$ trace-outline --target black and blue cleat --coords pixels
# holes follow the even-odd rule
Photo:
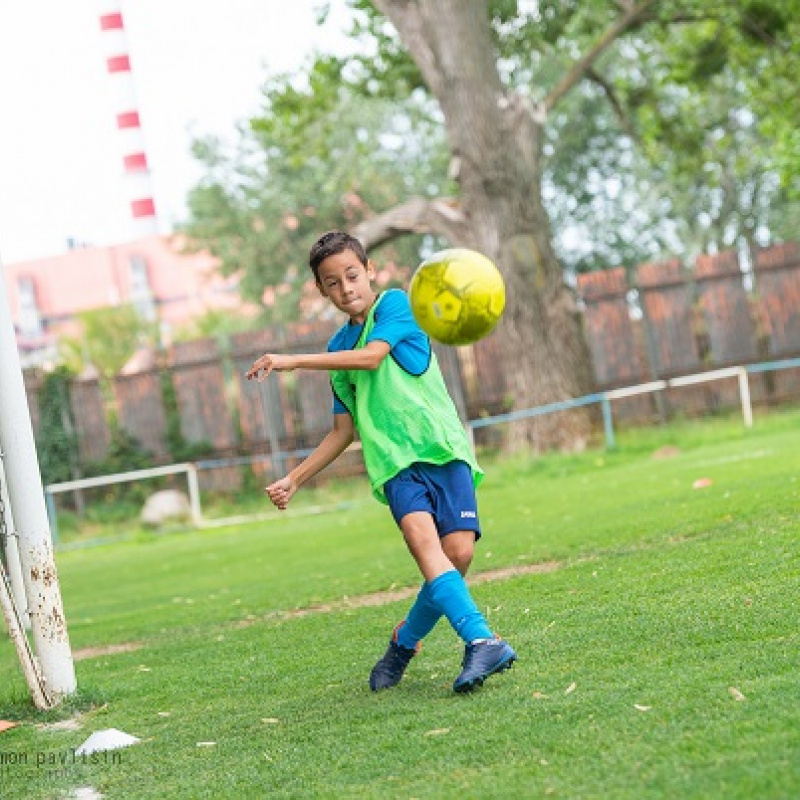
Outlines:
[[[477,641],[466,645],[464,657],[462,663],[462,671],[456,679],[453,685],[454,691],[458,693],[466,693],[482,685],[485,680],[490,676],[510,668],[517,659],[517,654],[511,646],[498,636],[491,639]]]

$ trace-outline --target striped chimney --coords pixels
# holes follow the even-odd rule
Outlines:
[[[113,88],[112,96],[116,115],[116,124],[122,144],[123,167],[131,218],[131,228],[135,239],[158,234],[158,226],[152,184],[136,96],[135,86],[121,6],[121,0],[100,0],[100,15],[99,22],[103,40],[107,71]]]

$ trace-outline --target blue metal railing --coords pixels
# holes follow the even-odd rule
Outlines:
[[[600,404],[603,418],[606,447],[610,449],[615,446],[614,428],[611,401],[621,390],[613,390],[609,392],[595,393],[559,402],[551,403],[533,408],[484,417],[468,421],[467,427],[474,429],[513,422],[546,414],[566,411],[596,403]],[[752,374],[796,368],[800,368],[800,357],[712,371],[679,379],[674,384],[669,380],[661,380],[625,388],[631,392],[624,396],[633,396],[638,393],[645,393],[665,390],[681,384],[686,385],[685,380],[692,377],[702,378],[705,373],[712,377],[718,373],[725,373],[714,379],[723,379],[735,377],[737,372],[743,371],[748,374]]]

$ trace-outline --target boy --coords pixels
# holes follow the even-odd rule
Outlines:
[[[370,284],[376,273],[359,240],[341,231],[325,233],[312,247],[309,262],[319,291],[350,319],[332,338],[325,354],[266,354],[253,363],[246,376],[261,381],[274,370],[312,369],[330,371],[334,398],[334,427],[309,457],[265,490],[276,507],[283,510],[299,487],[338,457],[351,444],[357,428],[373,493],[378,500],[388,505],[425,580],[408,615],[395,629],[385,654],[373,668],[369,683],[373,692],[397,685],[422,641],[443,614],[466,644],[462,670],[452,686],[456,692],[467,692],[482,684],[486,677],[511,667],[517,656],[512,648],[492,632],[470,595],[463,577],[472,561],[474,542],[481,536],[474,489],[483,477],[443,380],[428,338],[415,322],[405,292],[396,289],[377,294]]]

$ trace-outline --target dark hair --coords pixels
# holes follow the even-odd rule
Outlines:
[[[319,283],[319,267],[324,260],[333,255],[349,250],[353,252],[362,264],[366,267],[368,263],[368,257],[362,244],[358,239],[343,231],[334,230],[325,233],[315,242],[310,251],[309,258],[309,265],[317,282]]]

